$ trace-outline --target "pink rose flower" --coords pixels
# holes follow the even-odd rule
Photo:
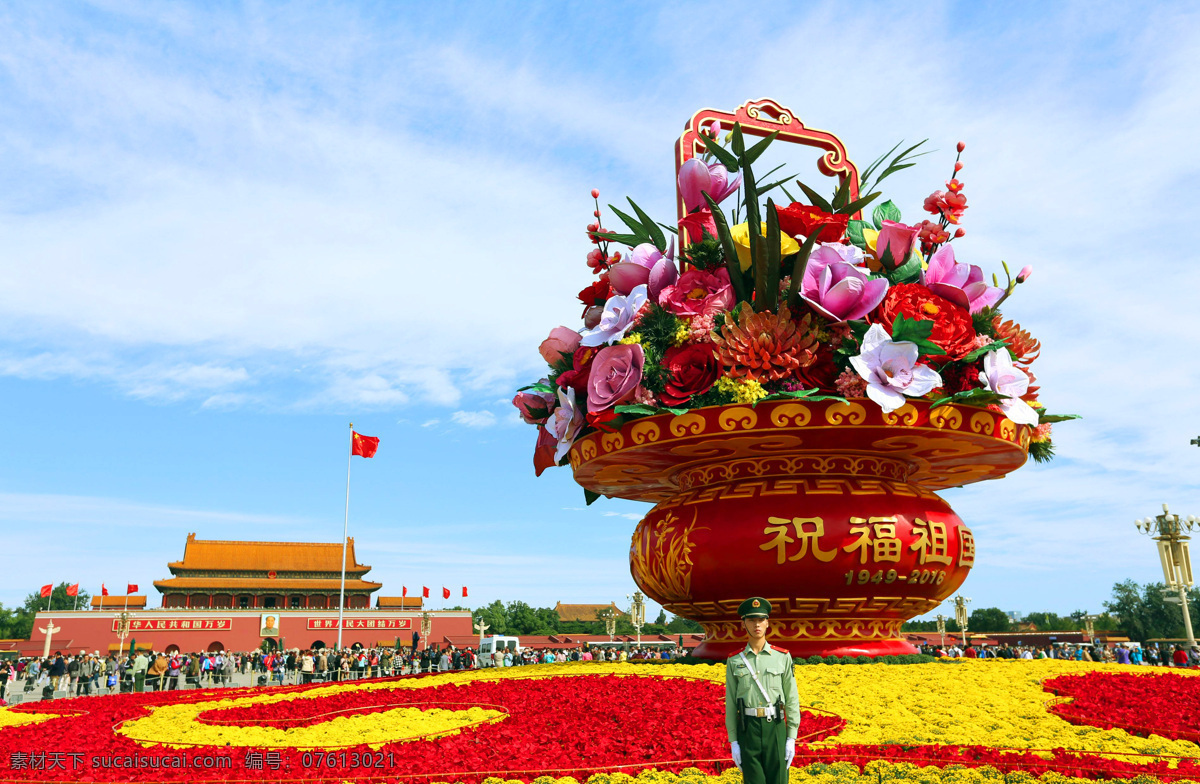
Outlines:
[[[553,392],[540,392],[532,390],[517,393],[512,402],[517,409],[522,420],[528,424],[541,425],[547,422],[558,402]],[[543,379],[538,383],[549,384],[548,379]]]
[[[736,302],[727,269],[721,268],[713,272],[695,269],[684,273],[674,285],[665,287],[660,294],[658,301],[661,306],[677,316],[687,317],[731,309]]]
[[[884,220],[876,241],[876,257],[885,268],[889,270],[894,269],[904,264],[908,259],[917,241],[920,225],[910,226],[892,221]]]
[[[552,366],[561,361],[563,354],[571,355],[580,344],[581,338],[579,333],[565,326],[560,326],[553,329],[546,340],[541,343],[538,350],[545,361]]]
[[[632,399],[642,380],[642,371],[644,363],[644,352],[639,344],[618,344],[602,348],[594,358],[587,386],[587,404],[589,413],[599,413]]]

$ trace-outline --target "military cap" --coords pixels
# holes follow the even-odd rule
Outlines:
[[[769,618],[772,609],[772,605],[767,599],[760,597],[751,597],[742,602],[739,606],[738,613],[741,618],[754,617],[760,617]]]

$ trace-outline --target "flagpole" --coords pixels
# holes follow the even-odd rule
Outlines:
[[[353,452],[353,424],[351,421],[348,456],[345,509],[341,573],[341,579],[339,595],[338,631],[337,636],[336,650],[340,652],[342,647],[343,615],[345,600],[345,570],[347,550],[348,528],[348,515],[350,495],[350,474]]]

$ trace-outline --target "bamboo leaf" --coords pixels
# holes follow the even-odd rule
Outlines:
[[[726,218],[724,214],[708,193],[704,192],[704,197],[708,203],[712,213],[718,236],[724,254],[726,258],[726,266],[729,273],[732,287],[739,301],[749,301],[746,285]]]
[[[801,302],[800,293],[800,287],[810,255],[815,245],[820,232],[813,231],[811,235],[807,237],[795,259],[788,293],[788,304],[793,310],[799,307]]]
[[[845,205],[849,198],[851,179],[848,175],[842,181],[839,186],[831,203],[833,208],[840,212],[841,208]]]
[[[596,235],[601,239],[608,242],[613,242],[633,247],[646,241],[648,238],[632,234],[620,234],[612,232],[596,232]]]
[[[797,184],[809,199],[812,205],[827,213],[834,213],[832,205],[815,191],[797,179]]]
[[[651,241],[660,252],[665,252],[667,246],[665,236],[662,231],[658,226],[632,199],[627,197],[627,199],[643,225]]]
[[[762,306],[755,309],[777,312],[779,284],[781,272],[781,241],[778,214],[773,200],[768,199],[767,204],[766,227],[766,252],[762,261],[765,268],[760,273],[765,283],[761,294]],[[759,296],[756,296],[756,307],[758,303]]]
[[[746,165],[751,165],[757,160],[775,138],[778,136],[779,132],[775,131],[761,140],[744,153],[744,161]]]
[[[744,139],[741,128],[740,123],[734,123],[731,135],[731,148],[733,152],[739,159],[739,163],[745,163],[744,157],[745,153]]]
[[[645,236],[649,241],[649,236],[645,229],[644,225],[638,220],[609,204],[610,209],[625,223],[632,233],[638,236]]]
[[[846,214],[851,215],[857,212],[869,204],[881,195],[881,191],[877,191],[868,195],[846,205],[838,211],[842,214]]]
[[[714,156],[721,164],[725,165],[728,171],[732,173],[738,171],[739,166],[737,158],[727,150],[725,149],[712,137],[702,133],[701,138],[705,140],[706,150]]]

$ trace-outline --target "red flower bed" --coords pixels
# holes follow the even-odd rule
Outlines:
[[[323,697],[204,712],[202,722],[287,727],[319,723],[330,718],[316,715],[359,708],[364,712],[378,712],[405,704],[462,709],[468,704],[502,706],[509,716],[502,721],[469,728],[460,734],[388,744],[370,755],[367,748],[339,749],[327,755],[304,749],[278,749],[279,769],[248,767],[248,749],[143,747],[111,729],[121,721],[146,715],[149,706],[183,699],[190,702],[244,694],[246,690],[179,694],[119,695],[80,702],[92,712],[33,725],[0,730],[0,738],[11,755],[0,763],[5,779],[72,781],[211,781],[246,779],[355,779],[454,774],[457,781],[479,781],[491,774],[532,779],[539,772],[615,768],[634,774],[644,768],[678,770],[692,764],[713,773],[731,766],[723,716],[723,685],[706,681],[624,676],[578,676],[548,679],[512,679],[399,690],[355,690]],[[132,755],[180,755],[190,761],[215,754],[231,756],[231,767],[202,771],[177,767],[130,770],[93,767],[93,756]],[[34,753],[49,750],[81,753],[82,765],[72,770],[73,759],[67,756],[64,768],[13,769],[11,752]],[[803,713],[801,733],[814,741],[838,731],[844,723],[836,717]]]
[[[1152,733],[1171,739],[1181,739],[1200,743],[1200,678],[1184,676],[1168,672],[1147,674],[1090,672],[1082,675],[1066,675],[1046,680],[1042,687],[1057,696],[1070,697],[1074,700],[1051,706],[1050,711],[1074,724],[1096,726],[1104,729],[1119,728],[1137,735],[1146,736]]]

